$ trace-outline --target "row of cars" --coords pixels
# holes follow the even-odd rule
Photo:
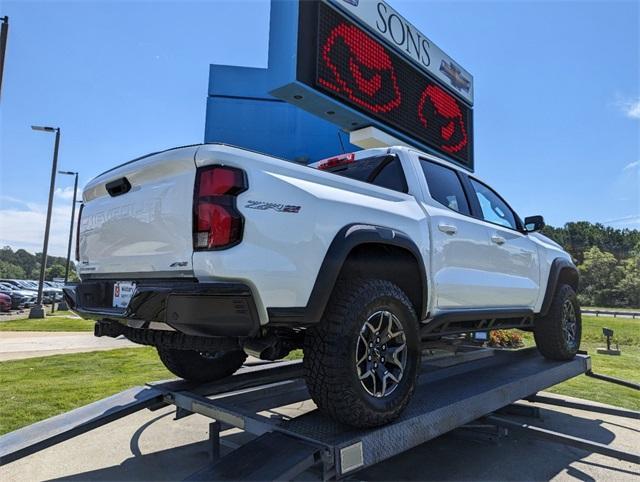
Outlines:
[[[13,309],[19,309],[31,307],[36,303],[38,290],[38,282],[33,280],[0,279],[0,311],[9,311]],[[52,281],[45,281],[43,289],[43,303],[61,302],[63,296],[62,291],[63,284]]]

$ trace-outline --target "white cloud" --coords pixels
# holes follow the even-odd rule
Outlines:
[[[623,169],[623,171],[631,170],[635,168],[639,168],[640,166],[640,161],[633,161],[626,165]]]
[[[33,253],[42,251],[45,226],[47,205],[30,202],[7,196],[0,196],[0,246],[10,245],[14,250],[21,248]],[[57,189],[55,193],[50,232],[49,245],[49,254],[56,256],[66,256],[71,214],[71,201],[66,190]]]
[[[63,188],[56,188],[54,194],[56,196],[61,199],[68,200],[72,200],[74,194],[74,190],[73,187],[67,187]]]
[[[615,104],[626,116],[632,119],[640,119],[640,97],[636,98],[628,98],[618,97]]]

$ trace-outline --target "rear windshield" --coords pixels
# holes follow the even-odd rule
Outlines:
[[[339,165],[333,168],[327,169],[327,171],[346,177],[358,180],[404,193],[408,192],[407,182],[399,158],[394,155],[386,155],[367,158],[354,162]]]

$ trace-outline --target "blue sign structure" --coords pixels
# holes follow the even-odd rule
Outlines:
[[[335,125],[284,101],[275,98],[268,94],[270,71],[266,69],[215,65],[211,65],[205,129],[205,142],[222,142],[266,153],[305,164],[341,153],[354,151],[360,148],[349,144],[349,136]]]
[[[383,1],[369,2],[347,2],[343,0],[272,0],[271,9],[268,70],[223,66],[211,66],[205,140],[233,143],[301,162],[309,162],[358,148],[348,143],[348,132],[372,126],[408,144],[445,157],[473,170],[473,128],[472,121],[473,79],[469,74]]]

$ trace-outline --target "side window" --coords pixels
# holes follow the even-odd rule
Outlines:
[[[363,159],[358,161],[339,165],[326,171],[336,174],[369,183],[404,193],[408,192],[406,180],[400,161],[396,156],[379,156]]]
[[[455,171],[451,169],[436,163],[421,159],[421,164],[427,183],[432,198],[448,208],[466,215],[470,215],[470,209],[461,183]]]
[[[470,177],[470,180],[481,208],[483,217],[485,221],[511,228],[517,230],[517,225],[515,215],[505,202],[492,190],[483,184]]]

